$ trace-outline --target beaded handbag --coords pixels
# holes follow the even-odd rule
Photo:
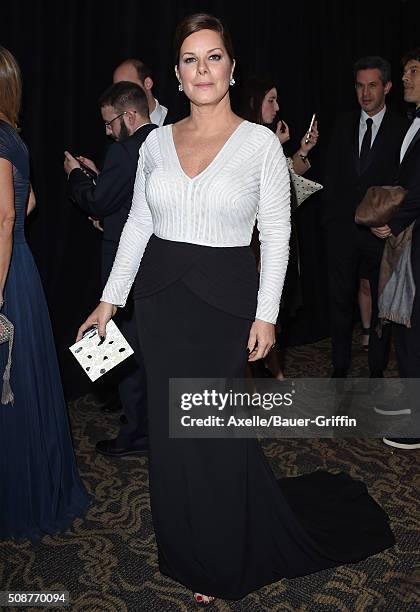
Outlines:
[[[323,186],[316,182],[308,179],[296,173],[293,166],[293,160],[290,158],[286,158],[287,163],[290,175],[291,193],[291,206],[292,212],[306,200],[310,196],[317,191],[321,190]]]
[[[13,403],[14,397],[10,384],[10,375],[12,360],[12,354],[14,334],[14,326],[6,316],[0,313],[0,344],[7,342],[9,343],[9,352],[7,364],[3,376],[3,387],[1,397],[1,403],[4,404]],[[0,309],[3,305],[0,301]]]
[[[102,341],[99,336],[97,327],[94,326],[86,331],[82,339],[69,347],[74,356],[80,364],[91,381],[95,381],[127,358],[133,355],[134,351],[116,325],[112,319],[107,323],[106,330],[106,339]]]

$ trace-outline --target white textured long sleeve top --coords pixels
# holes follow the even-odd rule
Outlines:
[[[289,174],[280,142],[272,132],[264,126],[242,121],[210,164],[194,178],[188,177],[180,164],[173,138],[171,125],[161,127],[151,132],[141,147],[130,213],[121,236],[115,262],[100,300],[124,307],[148,241],[153,232],[158,238],[214,247],[249,246],[256,218],[261,245],[260,282],[258,295],[256,319],[276,323],[288,260],[290,229],[290,193]]]

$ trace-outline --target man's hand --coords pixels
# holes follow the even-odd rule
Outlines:
[[[255,361],[266,356],[275,343],[275,327],[273,324],[260,320],[256,319],[251,328],[247,346],[249,353],[248,361]]]
[[[77,159],[87,166],[92,170],[98,175],[100,174],[99,170],[96,166],[94,162],[88,158],[87,158],[83,156],[78,156]]]
[[[384,225],[384,226],[374,228],[370,228],[371,232],[376,236],[381,239],[385,239],[390,236],[392,232],[389,226],[388,225]]]
[[[69,175],[71,171],[77,168],[81,168],[76,158],[71,155],[68,151],[64,151],[64,171],[65,171],[67,175]]]
[[[91,217],[88,217],[89,221],[91,221],[94,228],[102,232],[104,231],[100,221],[99,219],[95,219]]]

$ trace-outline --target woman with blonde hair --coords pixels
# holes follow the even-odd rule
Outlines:
[[[22,86],[19,67],[14,57],[7,49],[0,47],[0,300],[2,311],[14,325],[14,338],[11,359],[10,393],[0,402],[0,539],[37,540],[45,534],[68,529],[76,516],[85,516],[89,503],[89,498],[79,478],[71,441],[67,412],[62,389],[49,315],[38,271],[25,237],[24,228],[25,216],[35,207],[35,199],[29,180],[29,159],[27,147],[19,136],[18,125]],[[0,345],[0,366],[3,373],[8,357],[7,344]]]

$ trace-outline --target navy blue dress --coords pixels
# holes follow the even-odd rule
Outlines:
[[[12,162],[16,217],[13,242],[13,253],[4,292],[4,306],[2,311],[16,327],[12,356],[11,385],[14,395],[14,404],[0,404],[0,540],[9,538],[38,540],[43,534],[66,530],[77,516],[84,517],[89,505],[89,497],[79,477],[73,450],[66,406],[63,393],[49,315],[38,271],[24,235],[24,227],[29,189],[29,162],[27,149],[16,130],[0,119],[0,157]],[[0,382],[8,358],[8,343],[0,345]]]

